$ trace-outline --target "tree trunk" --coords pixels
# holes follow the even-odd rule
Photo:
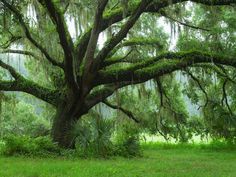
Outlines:
[[[57,109],[57,111],[53,121],[52,130],[51,134],[54,142],[57,142],[60,147],[65,148],[74,148],[75,143],[75,139],[73,135],[73,128],[76,121],[76,120],[73,116],[73,111],[71,111],[71,104],[69,103],[63,102]]]
[[[74,126],[79,119],[83,115],[87,113],[89,108],[84,104],[83,97],[81,99],[81,94],[76,95],[69,91],[67,93],[66,100],[62,101],[60,105],[57,108],[56,114],[54,118],[52,128],[51,135],[52,137],[54,142],[58,143],[59,146],[63,148],[75,148],[75,135],[73,132]]]

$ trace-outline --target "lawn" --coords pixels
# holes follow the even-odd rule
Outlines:
[[[185,148],[173,148],[167,149],[155,147],[144,148],[144,156],[139,158],[126,159],[124,158],[113,158],[108,160],[102,159],[68,159],[56,158],[52,159],[46,158],[34,158],[12,157],[0,157],[0,176],[4,177],[78,177],[123,177],[167,177],[165,176],[176,177],[236,177],[236,151],[228,151],[222,150],[218,151],[214,150],[209,150]]]

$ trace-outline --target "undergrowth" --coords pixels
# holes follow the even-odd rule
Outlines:
[[[218,140],[214,140],[208,143],[162,143],[164,142],[159,143],[157,142],[153,143],[151,142],[147,143],[143,143],[142,146],[143,149],[162,150],[160,149],[190,149],[201,150],[218,151],[226,151],[231,150],[229,151],[235,150],[236,152],[236,144],[231,143],[224,141]]]
[[[127,138],[123,139],[120,137],[118,138],[119,142],[116,146],[112,146],[110,150],[109,148],[110,153],[106,152],[106,156],[104,156],[94,152],[91,144],[90,149],[92,151],[89,155],[87,151],[84,155],[81,150],[82,149],[77,149],[67,150],[59,148],[57,144],[53,143],[50,137],[44,137],[32,138],[25,136],[8,136],[1,140],[0,141],[0,155],[9,156],[15,156],[38,157],[50,157],[50,158],[54,157],[77,158],[107,158],[117,156],[122,156],[127,158],[134,157],[141,157],[142,151],[147,150],[155,150],[155,151],[168,149],[179,150],[187,149],[192,150],[217,151],[236,151],[236,144],[218,140],[212,141],[209,143],[156,143],[158,142],[141,143],[141,148],[139,148],[138,139]]]

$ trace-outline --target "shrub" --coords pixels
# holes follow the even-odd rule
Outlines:
[[[18,155],[33,155],[31,156],[37,155],[44,156],[51,155],[55,155],[60,153],[60,150],[58,146],[52,142],[52,140],[48,137],[43,137],[33,138],[26,136],[8,136],[3,139],[3,140],[5,144],[2,152],[4,156],[5,155],[9,156]]]
[[[111,141],[112,129],[113,125],[111,120],[102,119],[98,114],[93,113],[94,119],[82,120],[78,122],[74,130],[74,135],[76,138],[76,151],[80,157],[107,157],[113,154],[113,146]]]
[[[0,141],[0,155],[2,155],[4,151],[5,147],[5,143],[1,140]]]
[[[34,143],[37,145],[37,149],[41,149],[39,150],[46,152],[59,153],[60,151],[60,150],[56,143],[53,143],[52,139],[48,137],[38,137],[34,139]]]
[[[127,157],[131,157],[138,156],[142,155],[140,143],[139,137],[139,133],[138,128],[133,125],[127,124],[121,124],[117,129],[114,139],[115,151],[114,151],[116,155]]]
[[[127,157],[132,157],[141,155],[141,150],[139,138],[139,133],[138,129],[135,125],[125,121],[121,123],[114,122],[114,119],[104,119],[97,113],[93,113],[89,117],[85,119],[81,119],[76,125],[72,133],[76,141],[75,150],[70,150],[60,149],[56,144],[52,142],[51,138],[45,136],[34,138],[27,136],[18,136],[14,135],[6,136],[3,140],[2,146],[0,143],[0,153],[2,150],[2,154],[9,156],[17,155],[36,156],[55,156],[59,155],[67,157],[108,157],[117,155]]]
[[[36,147],[35,144],[32,143],[30,138],[28,137],[23,136],[21,137],[13,136],[9,136],[4,138],[5,144],[5,148],[3,153],[6,155],[11,155],[22,154],[34,153],[36,151]]]
[[[202,149],[217,150],[236,150],[236,144],[231,142],[229,142],[223,139],[222,140],[218,139],[219,140],[213,140],[208,144],[202,144],[201,147]]]
[[[1,116],[2,118],[1,131],[4,136],[9,136],[13,135],[17,136],[21,135],[22,136],[28,136],[32,137],[45,136],[49,134],[50,130],[50,121],[40,116],[35,114],[35,111],[33,106],[29,104],[22,102],[18,102],[16,101],[14,109],[9,106],[12,106],[12,102],[6,103],[7,108],[9,109],[3,109]],[[10,110],[15,110],[13,111],[8,111]]]
[[[122,124],[115,121],[115,119],[103,119],[100,114],[94,111],[89,114],[85,119],[81,119],[76,125],[74,129],[74,136],[76,139],[76,150],[77,154],[81,157],[102,157],[117,156],[132,157],[141,155],[141,149],[139,139],[139,131],[135,125],[125,121]]]

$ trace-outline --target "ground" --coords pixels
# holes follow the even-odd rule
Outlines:
[[[120,158],[112,158],[107,160],[103,159],[84,159],[40,158],[7,157],[0,157],[0,176],[3,177],[74,177],[151,177],[224,177],[236,177],[236,150],[218,150],[200,149],[178,148],[166,148],[150,147],[144,149],[144,157],[128,159],[119,157]]]

